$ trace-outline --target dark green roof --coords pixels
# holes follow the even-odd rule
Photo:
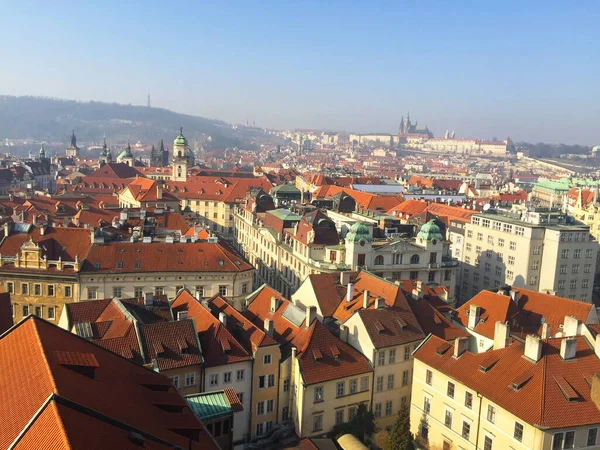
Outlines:
[[[204,421],[209,421],[221,417],[228,416],[233,412],[224,392],[225,391],[218,391],[214,392],[204,393],[194,395],[186,396],[185,399],[193,413],[199,418]]]

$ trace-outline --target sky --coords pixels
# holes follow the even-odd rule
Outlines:
[[[303,128],[363,132],[396,133],[401,117],[410,111],[411,120],[428,125],[437,137],[455,129],[456,137],[511,138],[518,141],[600,145],[600,2],[593,0],[563,1],[554,0],[355,1],[302,0],[209,1],[107,0],[0,1],[0,95],[31,95],[145,105],[150,92],[152,106],[237,123],[249,122],[267,128]]]

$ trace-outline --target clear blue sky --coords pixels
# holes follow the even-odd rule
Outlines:
[[[438,135],[454,128],[458,137],[502,138],[508,135],[517,140],[593,144],[600,144],[600,1],[489,1],[313,1],[249,1],[171,2],[152,0],[95,1],[91,0],[39,2],[0,0],[0,94],[53,96],[62,98],[144,104],[150,91],[153,106],[235,122],[256,121],[257,125],[268,127],[396,132],[400,118],[409,109],[412,119],[428,125]]]

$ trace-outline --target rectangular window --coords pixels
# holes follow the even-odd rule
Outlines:
[[[494,244],[494,240],[493,236],[488,236],[487,241],[488,244],[492,245]]]
[[[219,287],[219,295],[223,296],[227,296],[227,286],[221,285]]]
[[[519,236],[523,236],[524,234],[524,228],[522,227],[516,226],[515,229],[515,234]]]
[[[275,385],[275,374],[269,374],[268,376],[267,383],[267,387],[274,387]]]
[[[466,246],[465,247],[466,251],[471,251],[472,247],[471,243],[466,243]]]
[[[385,365],[385,351],[382,351],[378,352],[378,365],[381,366]]]
[[[409,383],[409,372],[410,371],[407,370],[403,371],[402,380],[402,386],[407,386]]]
[[[380,418],[382,414],[382,403],[376,403],[375,405],[374,414],[376,418]]]
[[[462,430],[462,437],[467,440],[471,439],[470,438],[470,435],[471,425],[469,422],[465,421],[463,421]]]
[[[520,442],[522,442],[523,436],[523,431],[524,429],[523,424],[519,423],[520,422],[515,422],[513,435],[516,440]]]
[[[266,412],[269,413],[273,412],[274,406],[274,400],[272,399],[268,400],[267,399],[266,406]]]
[[[376,392],[380,392],[383,391],[384,377],[382,376],[378,376],[376,380]]]
[[[352,394],[356,393],[357,391],[358,380],[357,379],[353,379],[349,381],[349,393]]]
[[[179,388],[179,376],[177,375],[175,376],[170,376],[169,378],[173,386],[177,389]]]
[[[387,384],[387,388],[388,390],[392,390],[394,387],[394,374],[390,374],[388,375]]]
[[[512,241],[510,241],[510,250],[516,250],[516,242]]]
[[[257,415],[264,415],[265,413],[265,402],[261,401],[259,402],[257,402]]]
[[[256,425],[256,436],[261,436],[264,432],[264,425],[263,423],[259,423],[257,424]]]
[[[505,243],[504,239],[500,238],[498,240],[498,246],[500,247],[504,247],[504,241]]]
[[[24,295],[28,295],[28,284],[24,283],[22,283],[21,286],[21,294]]]
[[[218,385],[219,374],[211,374],[209,378],[209,384],[212,388],[213,387]]]
[[[287,379],[283,381],[283,392],[289,392],[290,388],[290,381],[291,380]]]
[[[29,315],[29,306],[27,305],[23,305],[22,308],[22,316],[24,317],[28,315]]]
[[[455,387],[454,383],[448,381],[447,392],[448,397],[454,399]]]
[[[315,403],[323,401],[323,388],[322,386],[318,386],[314,388],[314,401]]]
[[[472,238],[473,234],[474,233],[470,230],[468,230],[467,233],[467,238]]]
[[[566,274],[567,272],[567,265],[560,265],[560,274]]]
[[[426,414],[429,414],[431,410],[431,398],[426,396],[425,398],[424,396],[424,404],[423,409]]]
[[[392,401],[391,400],[387,400],[389,401],[386,401],[385,411],[385,415],[387,416],[391,416],[393,413],[392,405],[393,405]]]
[[[48,308],[47,306],[47,318],[50,320],[54,320],[55,318],[55,307],[53,307],[49,306]]]
[[[487,414],[487,420],[492,423],[495,423],[496,414],[496,410],[494,406],[490,405],[488,405]]]
[[[477,233],[477,239],[478,241],[482,241],[483,239],[483,234],[481,233]]]
[[[97,288],[88,288],[87,291],[87,296],[88,300],[93,300],[97,299],[98,293],[98,292]]]
[[[406,361],[410,359],[410,347],[408,346],[407,345],[404,349],[404,361]]]
[[[484,441],[484,450],[493,450],[493,441],[491,437],[489,436],[485,436]]]
[[[585,256],[587,258],[592,258],[593,256],[593,249],[586,249]]]
[[[576,259],[580,259],[581,257],[581,249],[574,249],[574,251],[573,258]]]
[[[591,264],[585,264],[584,267],[584,273],[591,273]]]
[[[588,431],[587,442],[587,446],[592,446],[596,445],[597,441],[598,428],[589,428]]]
[[[509,255],[508,258],[508,264],[510,265],[514,265],[515,263],[515,257]]]
[[[265,354],[263,360],[264,364],[271,364],[272,360],[272,356],[269,354],[266,355]]]
[[[537,276],[533,276],[531,277],[530,278],[530,283],[528,284],[533,285],[537,285],[538,281],[538,277]]]
[[[559,290],[564,288],[565,286],[565,280],[558,280],[558,288]]]
[[[369,377],[367,376],[361,378],[361,382],[360,389],[361,387],[361,392],[367,391],[369,388]]]
[[[313,416],[313,432],[321,431],[322,429],[322,415],[315,415],[317,416]]]
[[[196,374],[195,372],[185,373],[184,385],[185,387],[194,386],[196,383]]]
[[[243,404],[243,398],[244,394],[243,392],[240,392],[236,393],[238,397],[241,404]]]
[[[564,259],[568,259],[569,257],[569,250],[567,249],[563,249],[561,252],[561,258]]]
[[[426,372],[426,380],[425,378],[426,384],[427,384],[431,386],[432,384],[432,377],[433,375],[431,371],[427,369]]]
[[[395,362],[396,355],[396,351],[395,349],[391,349],[389,352],[389,355],[388,360],[389,364],[394,364]]]
[[[444,423],[446,427],[451,428],[452,426],[452,424],[453,414],[451,410],[446,410],[445,413]]]
[[[261,389],[265,388],[265,383],[266,379],[265,375],[263,375],[258,377],[258,385],[259,389]]]
[[[34,314],[39,317],[42,317],[42,307],[40,306],[35,306],[34,309]]]
[[[336,397],[341,397],[345,395],[345,382],[340,382],[336,383]]]
[[[502,274],[502,268],[500,266],[496,266],[495,269],[495,275],[497,276],[501,276]]]
[[[120,287],[114,287],[113,290],[113,297],[121,298],[122,294],[122,288]]]
[[[223,383],[226,384],[230,384],[232,380],[232,372],[225,372],[223,375]]]
[[[134,297],[137,298],[143,298],[144,296],[143,287],[134,287]]]
[[[578,274],[579,272],[579,266],[578,264],[574,264],[572,267],[572,273],[574,274]]]
[[[160,296],[164,295],[164,287],[160,286],[155,286],[154,293],[155,296]]]
[[[337,425],[341,425],[343,422],[344,424],[344,410],[342,409],[340,409],[335,411],[335,424]]]
[[[465,392],[465,406],[470,409],[472,409],[473,401],[473,394],[470,392]]]
[[[239,370],[237,370],[236,375],[236,381],[243,381],[245,376],[245,370],[243,369]]]
[[[8,282],[7,285],[7,292],[11,294],[15,293],[14,292],[14,286],[13,282]]]
[[[42,289],[41,288],[41,284],[34,284],[34,288],[33,293],[35,296],[40,296],[41,294]]]

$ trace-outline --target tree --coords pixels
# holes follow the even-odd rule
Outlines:
[[[385,450],[413,450],[412,440],[412,436],[410,432],[410,413],[407,405],[406,404],[399,410],[396,421],[392,429],[386,445]]]
[[[375,432],[375,423],[373,411],[369,411],[365,405],[361,403],[358,407],[356,413],[352,419],[348,422],[337,425],[335,425],[330,434],[332,438],[337,438],[345,434],[353,434],[363,442],[365,441],[365,438]]]

